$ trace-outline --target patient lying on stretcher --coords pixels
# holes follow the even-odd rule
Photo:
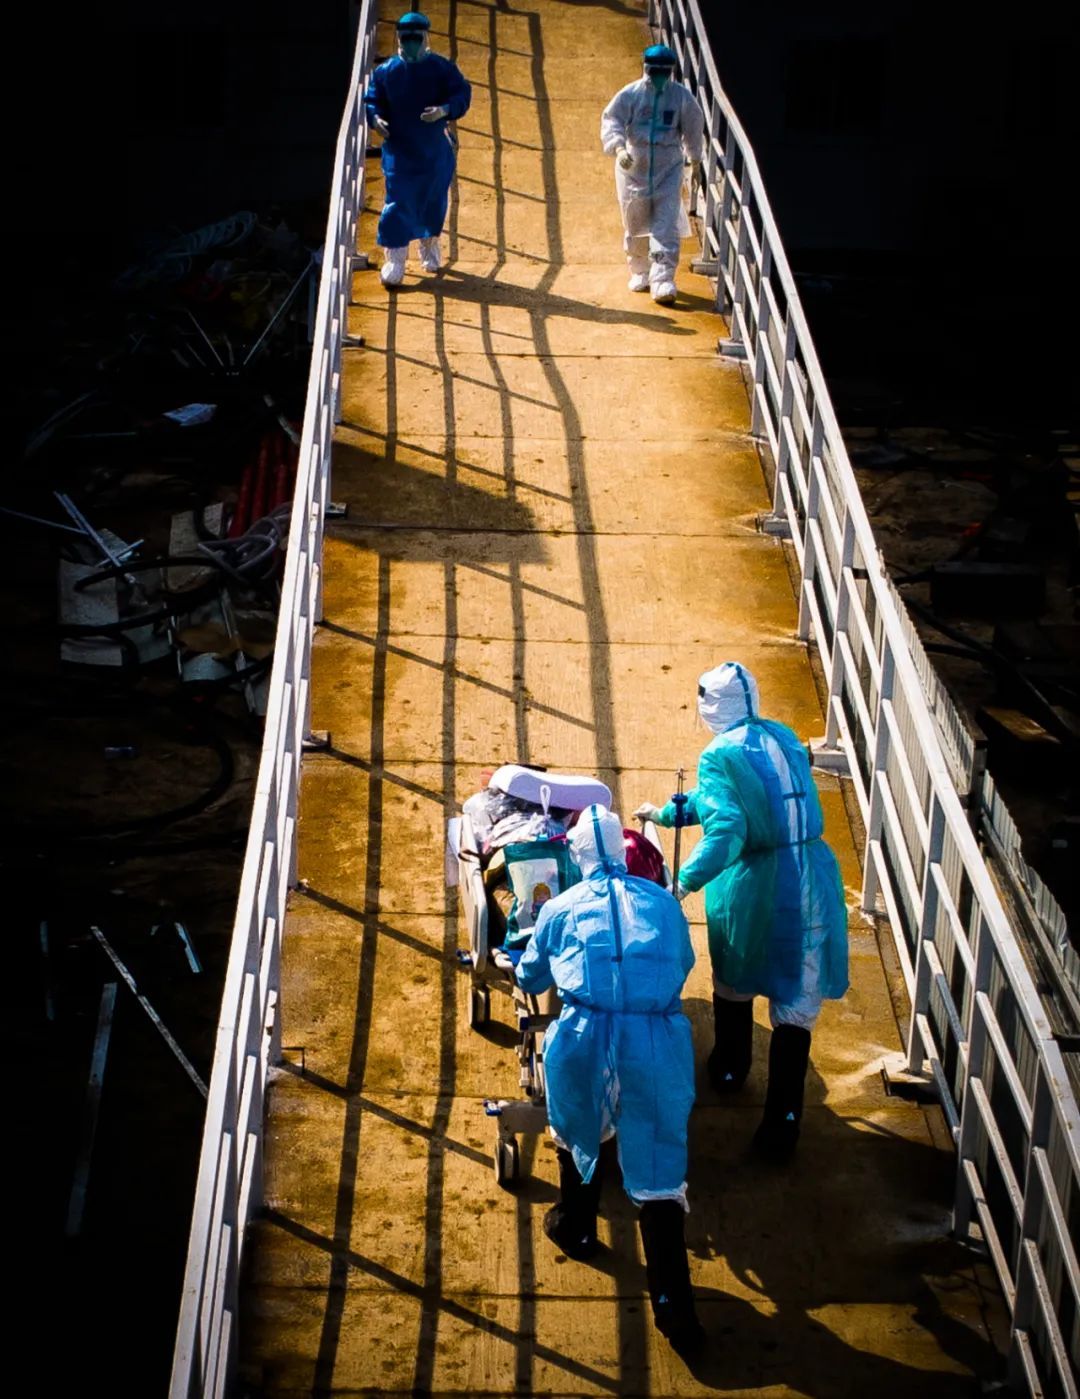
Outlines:
[[[611,791],[596,778],[555,773],[512,763],[499,768],[490,776],[486,788],[463,803],[479,847],[488,908],[489,944],[519,950],[526,945],[544,903],[580,880],[580,873],[570,854],[567,836],[581,810],[593,803],[610,807]],[[659,851],[637,831],[624,831],[629,871],[664,884],[663,861]]]

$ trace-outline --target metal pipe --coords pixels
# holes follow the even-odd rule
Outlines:
[[[189,308],[187,314],[195,326],[199,333],[221,368],[225,367],[220,355],[200,323]]]
[[[68,1238],[77,1237],[81,1232],[92,1153],[98,1122],[102,1086],[113,1021],[117,990],[117,982],[107,982],[102,989],[98,1020],[83,1112],[81,1139],[70,1197],[65,1232]]]
[[[246,366],[272,331],[278,321],[291,302],[296,293],[316,264],[315,254],[311,254],[307,264],[282,301],[274,315],[242,362],[242,368]]]
[[[6,515],[32,522],[58,531],[70,533],[85,537],[85,533],[81,528],[56,522],[8,507],[0,507],[0,514]]]
[[[682,829],[685,824],[685,808],[689,800],[684,790],[685,782],[685,770],[681,766],[677,772],[677,788],[672,799],[675,806],[675,826],[673,868],[673,885],[677,885],[681,861],[681,843]]]
[[[122,556],[113,551],[100,534],[90,523],[81,511],[67,495],[54,491],[54,496],[87,537],[96,545],[106,559],[116,567],[122,567]]]
[[[131,991],[191,1080],[204,1098],[208,1096],[207,1086],[188,1059],[147,999],[139,992],[134,978],[98,927],[92,926],[91,931]]]

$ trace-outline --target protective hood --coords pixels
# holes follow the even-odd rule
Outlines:
[[[700,676],[698,688],[698,711],[703,721],[712,732],[716,733],[759,713],[759,699],[757,683],[749,671],[737,662],[726,662]]]
[[[600,868],[625,870],[625,852],[621,819],[602,805],[590,805],[582,811],[569,838],[572,855],[585,878]]]

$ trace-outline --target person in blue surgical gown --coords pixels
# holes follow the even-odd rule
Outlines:
[[[383,136],[382,161],[386,198],[378,225],[377,242],[384,249],[383,284],[397,287],[404,277],[410,242],[419,240],[420,264],[425,271],[436,273],[443,264],[439,240],[447,213],[449,190],[456,164],[455,148],[448,132],[448,122],[460,119],[470,107],[471,87],[454,62],[430,51],[428,40],[430,21],[422,12],[407,12],[396,23],[398,54],[376,68],[364,98],[370,125]]]
[[[590,806],[581,815],[569,838],[583,880],[545,903],[516,973],[522,987],[535,994],[556,986],[563,1010],[544,1036],[544,1058],[550,1125],[556,1141],[560,1173],[560,1201],[544,1218],[545,1233],[570,1257],[583,1260],[596,1251],[601,1141],[615,1135],[626,1191],[638,1207],[652,1310],[658,1327],[678,1350],[695,1350],[704,1339],[693,1302],[684,1234],[688,1118],[694,1099],[694,1063],[690,1026],[681,1009],[680,992],[694,961],[687,922],[672,895],[654,882],[627,874],[621,820],[602,806]]]

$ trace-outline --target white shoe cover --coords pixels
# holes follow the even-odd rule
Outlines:
[[[380,272],[381,281],[386,286],[397,286],[402,282],[406,266],[408,251],[407,247],[400,248],[385,248],[384,253],[384,262]]]
[[[652,297],[655,303],[669,305],[675,302],[677,295],[677,289],[674,282],[665,280],[657,283],[652,289]]]
[[[646,292],[649,288],[649,278],[648,273],[632,273],[628,282],[628,289],[632,292]]]
[[[421,266],[424,271],[432,273],[439,271],[442,265],[441,249],[439,239],[435,238],[427,238],[420,240],[419,258]]]

